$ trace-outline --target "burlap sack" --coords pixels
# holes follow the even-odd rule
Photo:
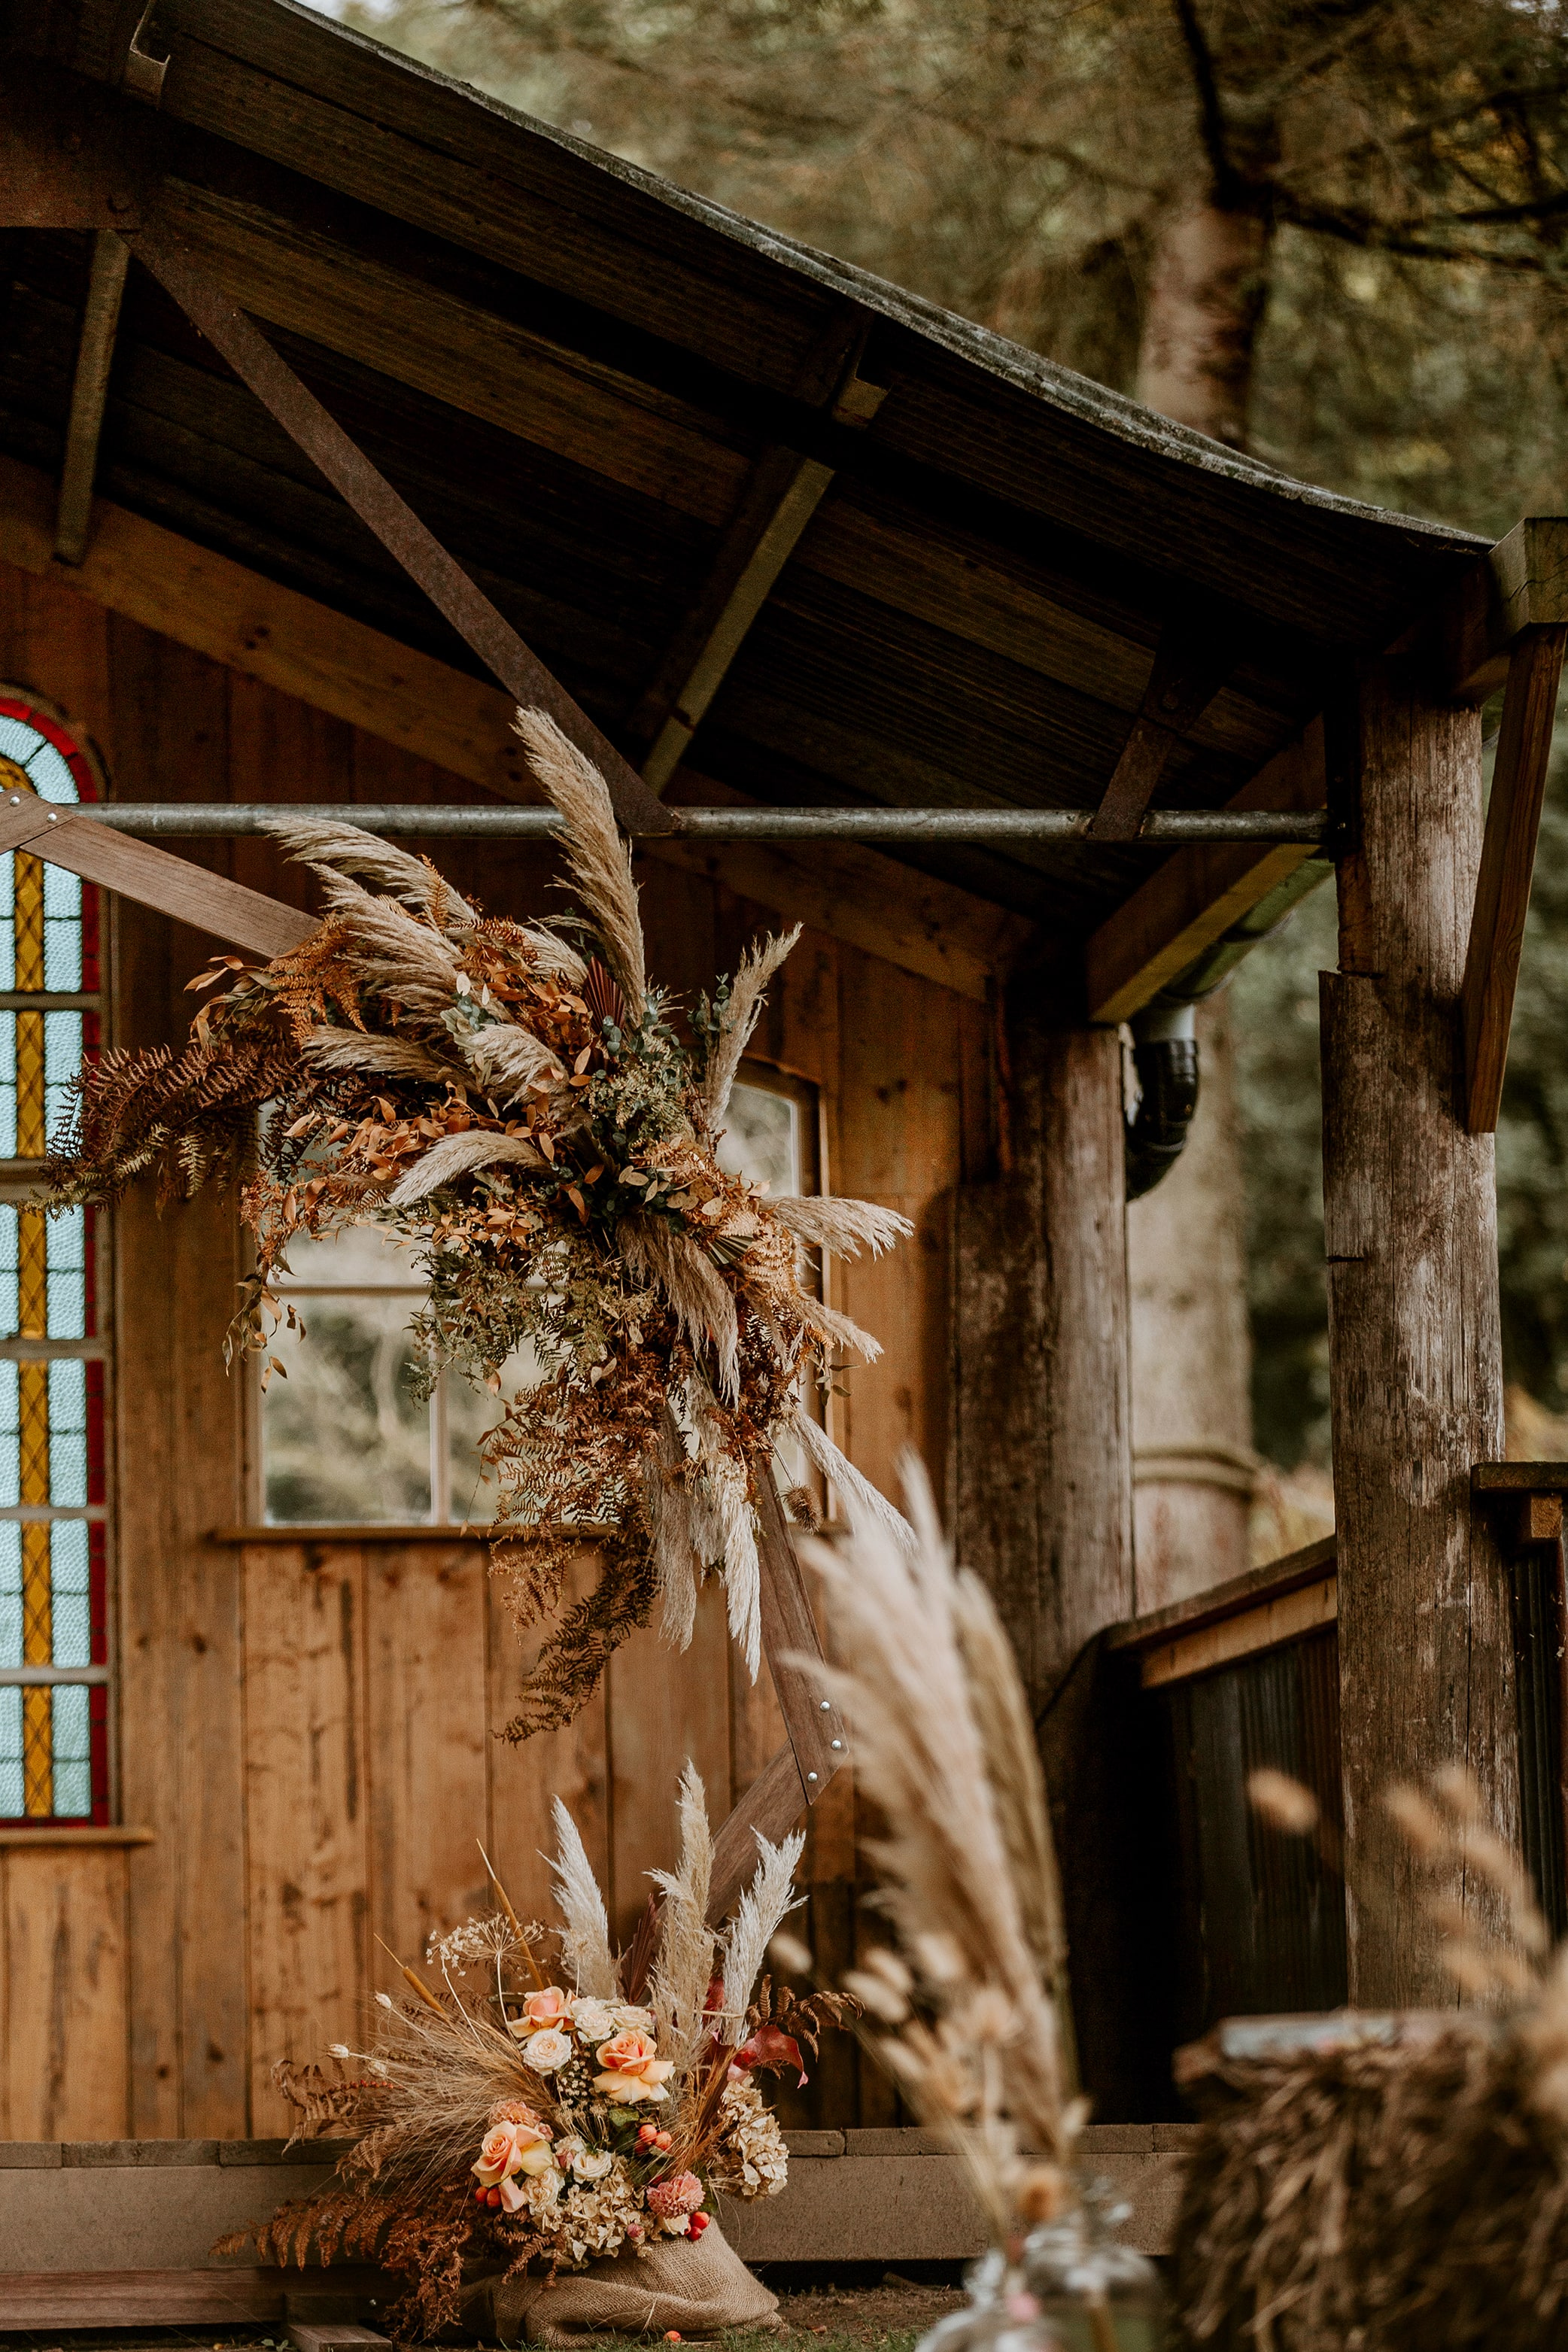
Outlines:
[[[700,2239],[663,2238],[642,2258],[626,2252],[548,2282],[533,2274],[491,2283],[464,2303],[464,2316],[470,2326],[489,2320],[486,2332],[505,2346],[567,2347],[604,2335],[662,2336],[672,2328],[687,2338],[712,2336],[732,2327],[778,2330],[777,2299],[752,2274],[712,2221]]]

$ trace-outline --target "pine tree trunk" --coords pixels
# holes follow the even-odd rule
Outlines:
[[[1141,1612],[1209,1588],[1248,1567],[1253,1450],[1245,1241],[1245,1197],[1227,1001],[1221,997],[1199,1009],[1200,1102],[1187,1150],[1158,1189],[1129,1208],[1137,1595]],[[1262,219],[1205,203],[1172,213],[1154,252],[1140,359],[1138,394],[1148,405],[1234,446],[1245,446],[1254,342],[1267,286],[1268,232]]]

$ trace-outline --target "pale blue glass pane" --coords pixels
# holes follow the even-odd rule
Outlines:
[[[16,1151],[16,1014],[0,1013],[0,1158],[15,1158]]]
[[[49,1435],[50,1500],[58,1506],[80,1507],[87,1503],[87,1448],[86,1365],[78,1360],[51,1360],[47,1368]]]
[[[46,1228],[47,1329],[50,1338],[68,1339],[86,1337],[85,1296],[86,1213],[81,1207],[74,1207],[50,1218]]]
[[[58,750],[43,737],[36,737],[33,753],[21,761],[37,792],[46,801],[58,803],[75,803],[79,796],[68,764]]]
[[[0,754],[24,765],[37,750],[42,740],[36,729],[10,715],[0,715]]]
[[[17,1252],[18,1230],[17,1212],[13,1205],[0,1203],[0,1337],[14,1337],[18,1325],[18,1273]]]
[[[17,1686],[0,1686],[0,1817],[15,1819],[23,1815],[24,1808],[22,1758],[22,1692]]]
[[[12,854],[0,857],[0,989],[12,990],[16,983],[16,961],[14,923],[15,901],[15,861]]]
[[[52,1138],[69,1112],[68,1083],[81,1069],[83,1017],[79,1012],[50,1012],[44,1014],[46,1103],[45,1123],[47,1136]]]
[[[18,1367],[15,1361],[0,1360],[0,1507],[14,1507],[19,1504],[18,1414]]]
[[[44,868],[44,908],[45,989],[53,992],[71,992],[81,988],[81,884],[79,877],[47,863]]]
[[[0,1667],[17,1667],[23,1664],[22,1555],[20,1526],[16,1522],[0,1522]]]
[[[86,1665],[91,1663],[90,1595],[88,1524],[84,1521],[58,1520],[50,1529],[53,1663],[60,1667]]]
[[[53,1690],[54,1811],[56,1817],[87,1817],[91,1812],[89,1704],[87,1685],[59,1685]]]

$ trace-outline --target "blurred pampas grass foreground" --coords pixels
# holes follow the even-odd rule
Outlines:
[[[913,1545],[850,1503],[851,1533],[839,1543],[803,1546],[822,1580],[841,1666],[828,1670],[828,1685],[854,1725],[857,1780],[881,1811],[886,1831],[869,1848],[897,1947],[876,1954],[845,1980],[877,2024],[866,2035],[923,2125],[949,2139],[1000,2243],[1069,2201],[1072,2143],[1088,2110],[1075,2095],[1059,1885],[1033,1726],[1012,1649],[988,1594],[974,1576],[955,1570],[919,1458],[907,1452],[900,1464]]]

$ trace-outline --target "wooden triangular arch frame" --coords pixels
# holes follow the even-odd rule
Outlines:
[[[754,1832],[776,1841],[822,1793],[849,1754],[843,1719],[810,1664],[823,1656],[816,1623],[784,1510],[771,1478],[763,1479],[759,1494],[763,1643],[788,1738],[721,1827],[716,1842],[710,1911],[717,1921],[727,1914],[755,1865]],[[112,889],[226,942],[271,958],[301,944],[318,927],[317,919],[93,819],[16,793],[0,806],[0,854],[24,849],[103,887]]]

